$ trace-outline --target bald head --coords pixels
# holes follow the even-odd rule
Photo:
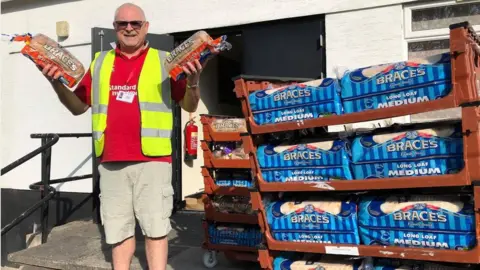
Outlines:
[[[145,17],[144,11],[137,5],[130,3],[125,3],[117,8],[115,12],[113,25],[116,32],[117,39],[120,46],[120,50],[125,54],[134,55],[142,49],[146,42],[146,36],[148,32],[149,24]]]
[[[115,12],[114,17],[114,21],[118,21],[120,17],[121,18],[127,16],[132,15],[139,18],[140,20],[145,21],[146,19],[144,11],[138,6],[132,3],[125,3],[118,7]]]

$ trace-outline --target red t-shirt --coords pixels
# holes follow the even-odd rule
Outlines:
[[[172,162],[171,156],[155,157],[148,157],[143,154],[141,150],[140,123],[140,113],[137,92],[137,86],[140,74],[148,49],[148,47],[136,56],[129,58],[121,53],[117,46],[110,84],[110,96],[108,109],[107,126],[105,133],[105,142],[103,154],[101,158],[101,162],[133,161],[153,161]],[[85,104],[91,105],[91,75],[89,69],[74,92]],[[171,80],[171,98],[178,103],[182,100],[185,93],[186,85],[185,79],[176,82]],[[116,97],[120,91],[133,93],[134,97],[131,103],[117,100]]]

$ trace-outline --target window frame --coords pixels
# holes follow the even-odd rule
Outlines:
[[[441,40],[448,40],[450,36],[450,31],[448,27],[437,29],[416,31],[412,31],[412,11],[420,9],[439,7],[445,7],[454,5],[458,4],[479,3],[479,0],[471,1],[450,0],[448,1],[442,0],[444,1],[434,1],[427,3],[421,3],[405,4],[403,7],[403,11],[404,43],[403,41],[404,48],[403,52],[404,60],[408,62],[409,56],[409,44],[416,42],[423,42]],[[480,32],[480,25],[471,25],[476,32]],[[408,115],[408,123],[412,123],[412,115]],[[425,119],[426,122],[437,119],[434,117]]]
[[[479,1],[459,1],[452,0],[448,1],[438,1],[429,3],[415,4],[408,4],[404,6],[404,36],[407,43],[410,42],[427,41],[434,40],[449,39],[449,27],[438,29],[425,30],[417,31],[412,31],[412,12],[415,10],[428,8],[443,7],[457,5],[479,2]],[[474,30],[478,32],[480,31],[480,25],[473,25]]]

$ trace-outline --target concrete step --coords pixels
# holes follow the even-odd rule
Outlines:
[[[36,266],[22,265],[24,266],[22,266],[17,270],[52,270],[52,268],[48,268]]]
[[[89,221],[76,221],[53,229],[49,235],[47,243],[17,252],[8,255],[9,262],[25,265],[54,269],[111,269],[111,247],[105,243],[103,235],[103,228]],[[204,252],[200,247],[204,237],[201,222],[203,215],[196,213],[177,213],[172,219],[172,232],[168,235],[169,243],[169,269],[187,269],[191,270],[200,269],[206,269],[203,265],[203,256]],[[141,237],[137,237],[137,249],[130,269],[147,269],[144,244]],[[222,254],[218,254],[218,266],[214,269],[222,270],[259,269],[257,265],[233,263],[225,259]]]
[[[23,265],[18,268],[12,267],[2,267],[1,270],[51,270],[51,268],[47,268],[34,266]]]

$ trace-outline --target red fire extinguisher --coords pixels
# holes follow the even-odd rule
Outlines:
[[[197,155],[198,135],[198,128],[195,124],[194,120],[194,116],[193,119],[190,113],[190,120],[186,123],[184,131],[185,137],[185,149],[184,160],[186,161],[190,161],[196,159],[197,159]]]

